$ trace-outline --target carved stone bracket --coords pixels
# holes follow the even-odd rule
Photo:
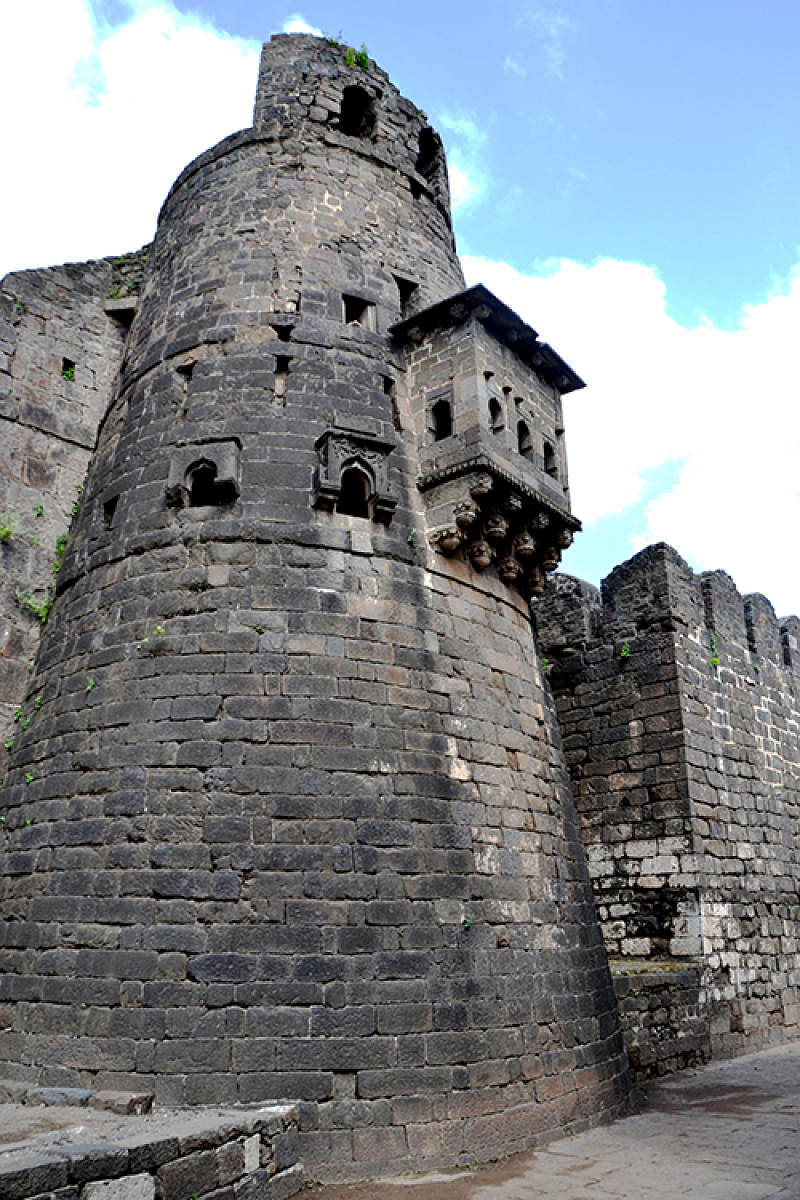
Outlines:
[[[486,457],[480,456],[457,467],[431,474],[418,480],[418,486],[425,496],[430,542],[438,552],[450,556],[460,553],[481,573],[494,565],[501,580],[529,596],[539,594],[544,587],[545,573],[556,570],[563,550],[571,543],[574,531],[580,529],[580,521],[534,488],[513,477]]]
[[[388,458],[396,443],[366,433],[330,427],[314,443],[319,457],[312,484],[312,503],[314,507],[329,511],[334,510],[340,500],[344,475],[351,468],[358,470],[367,482],[368,490],[367,501],[370,513],[374,520],[387,524],[391,521],[398,499],[390,491],[388,473]]]

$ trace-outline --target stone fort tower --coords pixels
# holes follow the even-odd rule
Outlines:
[[[63,564],[4,788],[8,869],[4,900],[2,1073],[44,1083],[152,1088],[161,1104],[288,1098],[303,1102],[303,1158],[317,1175],[357,1177],[388,1167],[495,1157],[622,1110],[628,1069],[557,728],[533,642],[528,603],[578,526],[569,509],[560,396],[582,383],[534,331],[481,286],[465,290],[451,231],[446,167],[439,137],[379,69],[313,37],[282,35],[263,48],[253,127],[227,138],[184,170],[166,200]]]

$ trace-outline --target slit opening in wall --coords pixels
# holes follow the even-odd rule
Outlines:
[[[519,420],[517,427],[517,446],[519,454],[523,457],[530,460],[533,455],[533,447],[531,435],[529,427],[525,421]]]
[[[543,460],[545,473],[554,478],[558,478],[558,461],[556,451],[553,445],[549,441],[544,441],[543,446]]]
[[[184,396],[188,394],[190,385],[192,378],[195,364],[194,361],[189,361],[176,367],[176,372],[181,378],[183,388]]]
[[[66,357],[62,357],[61,371],[60,372],[63,379],[70,382],[74,381],[75,377],[76,361]]]
[[[383,378],[383,393],[391,399],[392,419],[393,428],[397,432],[402,432],[402,426],[396,398],[396,383],[392,376],[385,375]]]
[[[339,514],[363,518],[369,518],[369,500],[371,492],[371,486],[370,481],[362,469],[355,464],[342,471],[340,492],[336,505],[336,510]]]
[[[285,323],[287,324],[276,324],[272,326],[275,331],[278,339],[282,342],[289,342],[294,328],[293,324]]]
[[[501,433],[505,426],[503,414],[503,406],[497,397],[492,396],[489,400],[489,427],[492,434],[497,435]]]
[[[288,389],[288,379],[290,364],[290,356],[277,355],[275,361],[274,386],[274,397],[276,401],[285,401]]]
[[[103,503],[103,523],[105,529],[111,530],[118,503],[119,496],[114,496]]]
[[[440,441],[451,436],[453,432],[453,423],[452,408],[450,402],[443,398],[436,402],[431,409],[431,413],[434,441]]]

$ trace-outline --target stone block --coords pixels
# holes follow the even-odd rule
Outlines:
[[[85,1184],[81,1192],[81,1200],[154,1200],[155,1194],[155,1179],[148,1173],[144,1173],[111,1180],[89,1182]]]
[[[140,1092],[136,1093],[106,1090],[100,1090],[93,1094],[88,1101],[89,1107],[124,1114],[142,1115],[149,1112],[152,1106],[154,1098],[153,1093]]]

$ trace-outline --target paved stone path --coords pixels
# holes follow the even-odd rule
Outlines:
[[[394,1180],[350,1187],[327,1186],[310,1193],[322,1200],[800,1200],[800,1042],[676,1075],[650,1088],[639,1114],[556,1143],[547,1149],[519,1156],[494,1166],[456,1175],[433,1175],[404,1181]]]

